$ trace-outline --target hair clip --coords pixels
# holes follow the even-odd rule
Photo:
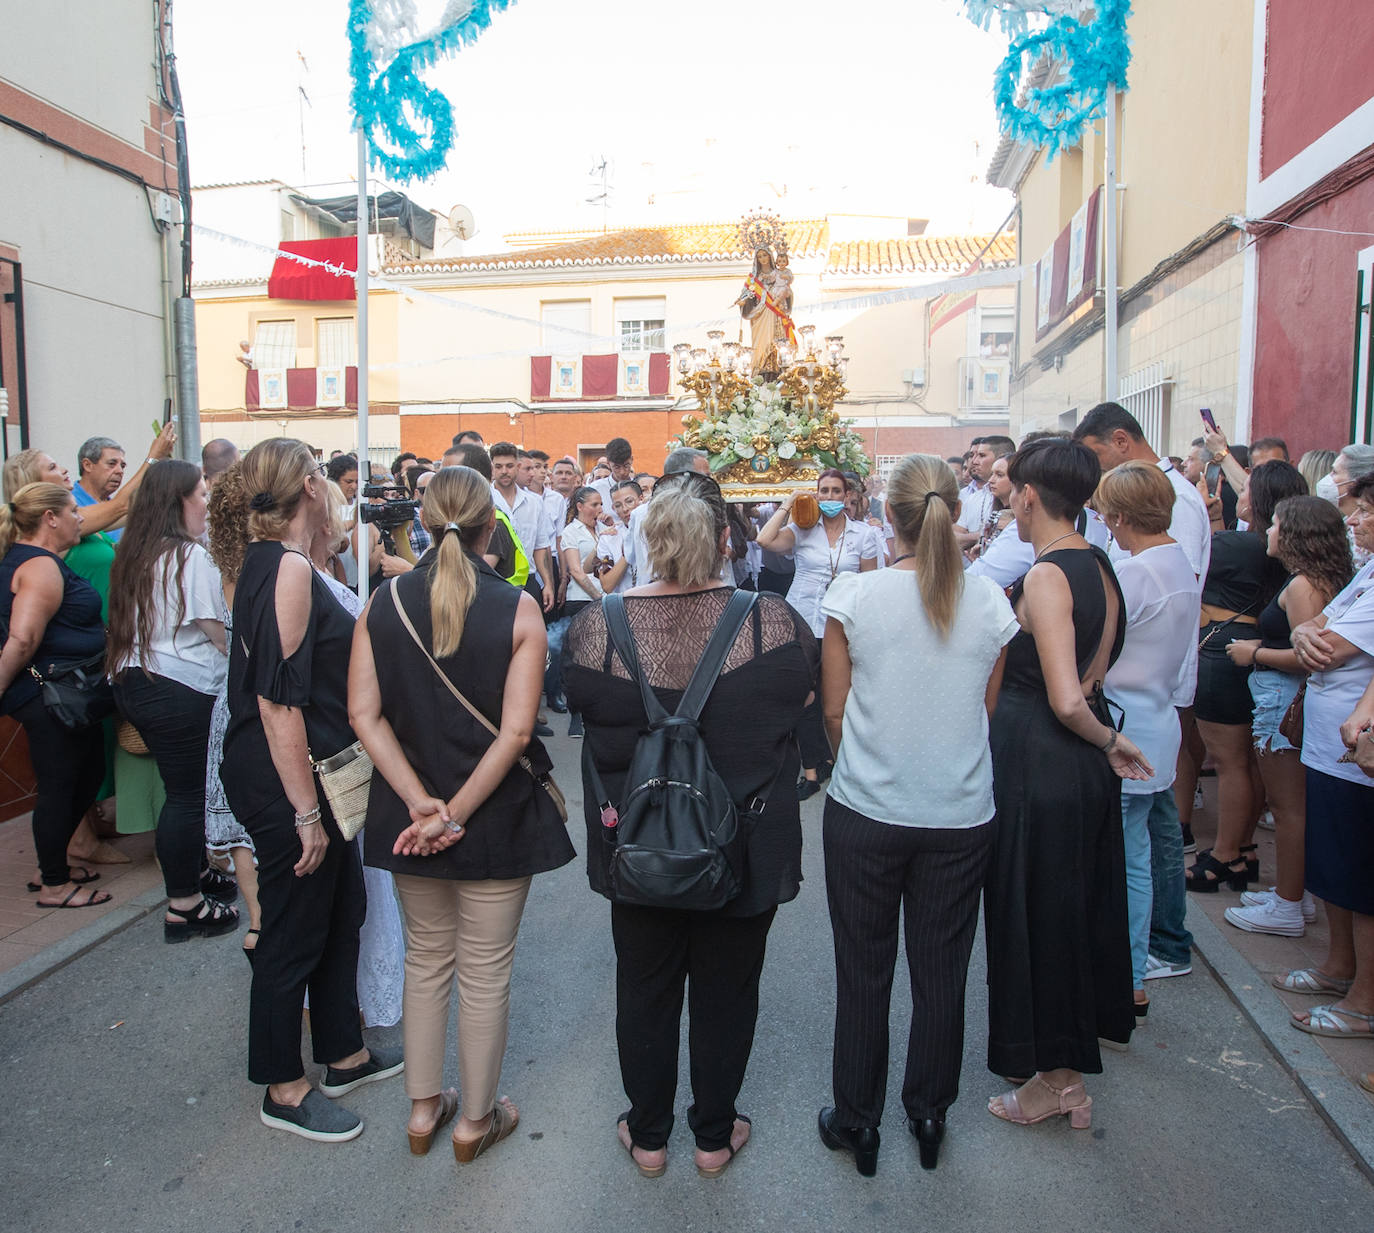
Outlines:
[[[276,506],[276,500],[272,493],[265,491],[260,491],[251,498],[249,505],[252,512],[267,512]]]

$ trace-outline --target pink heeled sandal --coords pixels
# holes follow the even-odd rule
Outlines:
[[[1032,1125],[1057,1116],[1067,1116],[1073,1129],[1090,1129],[1092,1100],[1086,1093],[1083,1082],[1071,1084],[1061,1089],[1054,1087],[1037,1074],[1031,1078],[1024,1087],[1035,1082],[1057,1097],[1057,1106],[1031,1118],[1021,1111],[1017,1090],[989,1100],[988,1111],[1003,1120],[1020,1125]],[[999,1099],[1002,1107],[998,1109],[994,1103]]]

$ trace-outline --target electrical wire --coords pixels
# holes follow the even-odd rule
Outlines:
[[[1279,226],[1287,229],[1362,238],[1374,238],[1374,232],[1344,230],[1318,227],[1304,226],[1275,219],[1257,218],[1249,218],[1236,215],[1232,217],[1236,225],[1243,230],[1249,225]]]

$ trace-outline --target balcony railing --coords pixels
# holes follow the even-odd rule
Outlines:
[[[357,409],[357,367],[348,367],[249,369],[245,375],[245,408],[249,411],[317,411]]]

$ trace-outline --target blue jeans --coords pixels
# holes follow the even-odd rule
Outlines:
[[[1193,938],[1185,926],[1186,902],[1183,843],[1179,817],[1172,787],[1156,793],[1138,796],[1123,794],[1123,821],[1126,833],[1128,896],[1136,985],[1143,979],[1144,956],[1136,957],[1136,893],[1132,886],[1132,863],[1131,815],[1143,819],[1148,832],[1145,851],[1151,878],[1151,903],[1145,914],[1148,921],[1148,953],[1169,963],[1181,964],[1190,961]]]
[[[1152,847],[1149,817],[1156,794],[1122,794],[1122,813],[1129,934],[1134,985],[1138,989],[1143,986],[1149,942],[1154,893],[1151,856]]]

